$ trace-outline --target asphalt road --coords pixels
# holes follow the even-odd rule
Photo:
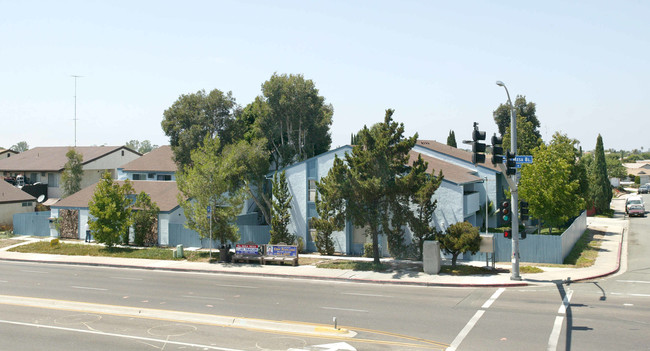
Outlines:
[[[330,350],[454,350],[650,350],[650,217],[629,219],[627,270],[621,274],[592,282],[519,288],[446,288],[401,286],[189,273],[181,273],[49,264],[0,262],[0,349],[23,350],[63,350],[92,348],[96,350],[191,350],[195,349],[238,350],[327,350],[314,345],[331,345]],[[238,324],[226,325],[223,320],[236,320]],[[340,329],[333,329],[334,316]]]

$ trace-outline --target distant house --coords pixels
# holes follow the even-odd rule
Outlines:
[[[35,207],[36,199],[35,197],[23,191],[7,182],[0,180],[0,225],[4,226],[12,225],[13,221],[13,215],[17,213],[33,212]]]
[[[632,175],[636,177],[637,175],[640,179],[640,184],[650,183],[650,161],[638,161],[634,163],[624,163],[623,165],[626,169],[627,174]]]
[[[0,159],[8,158],[14,155],[18,154],[19,153],[15,151],[10,149],[4,149],[0,148]]]
[[[170,181],[175,181],[178,168],[176,164],[173,160],[173,153],[169,145],[163,145],[124,165],[118,169],[118,179],[123,180],[127,179],[132,180],[147,180]]]
[[[60,198],[63,194],[63,190],[60,184],[61,180],[61,175],[68,160],[66,154],[71,147],[37,147],[10,157],[0,159],[0,172],[4,177],[23,175],[29,183],[42,183],[47,184],[47,198]],[[141,156],[139,153],[123,146],[92,146],[88,147],[73,147],[77,152],[83,155],[83,167],[84,173],[81,184],[81,189],[98,181],[104,171],[109,171],[114,179],[117,175],[117,169],[123,165]]]
[[[169,230],[170,224],[183,225],[186,220],[182,209],[178,203],[178,198],[179,192],[175,181],[133,181],[132,184],[136,195],[143,192],[147,193],[160,209],[158,216],[158,225],[156,243],[163,246],[169,245]],[[73,218],[73,225],[66,232],[58,233],[63,237],[79,239],[85,239],[85,233],[83,229],[90,216],[89,211],[89,204],[95,191],[97,183],[63,199],[51,206],[51,213],[52,217],[62,218],[63,211],[67,211],[67,215]],[[119,185],[123,184],[123,181],[116,181]]]

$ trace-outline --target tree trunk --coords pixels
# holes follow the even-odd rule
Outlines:
[[[373,263],[378,265],[380,263],[379,254],[378,235],[377,230],[373,230],[372,232],[373,248],[373,256],[374,258]]]
[[[452,256],[452,267],[456,267],[457,258],[459,254],[460,253],[453,253]]]
[[[251,188],[250,183],[246,183],[246,190],[262,213],[264,218],[267,225],[270,225],[271,221],[270,215],[269,214],[265,207],[263,206],[261,202],[253,192]]]

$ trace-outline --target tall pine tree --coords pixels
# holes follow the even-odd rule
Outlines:
[[[608,175],[603,143],[601,135],[599,133],[594,156],[594,161],[592,165],[590,181],[590,194],[598,213],[603,213],[609,210],[612,197],[612,191]]]
[[[456,137],[455,136],[455,132],[452,130],[450,130],[447,140],[447,144],[448,146],[457,147]]]

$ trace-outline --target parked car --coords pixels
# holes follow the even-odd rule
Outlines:
[[[645,216],[645,209],[643,199],[639,196],[631,196],[627,198],[626,203],[626,213],[630,216]]]
[[[638,188],[638,194],[646,194],[650,193],[650,183],[646,183]]]

